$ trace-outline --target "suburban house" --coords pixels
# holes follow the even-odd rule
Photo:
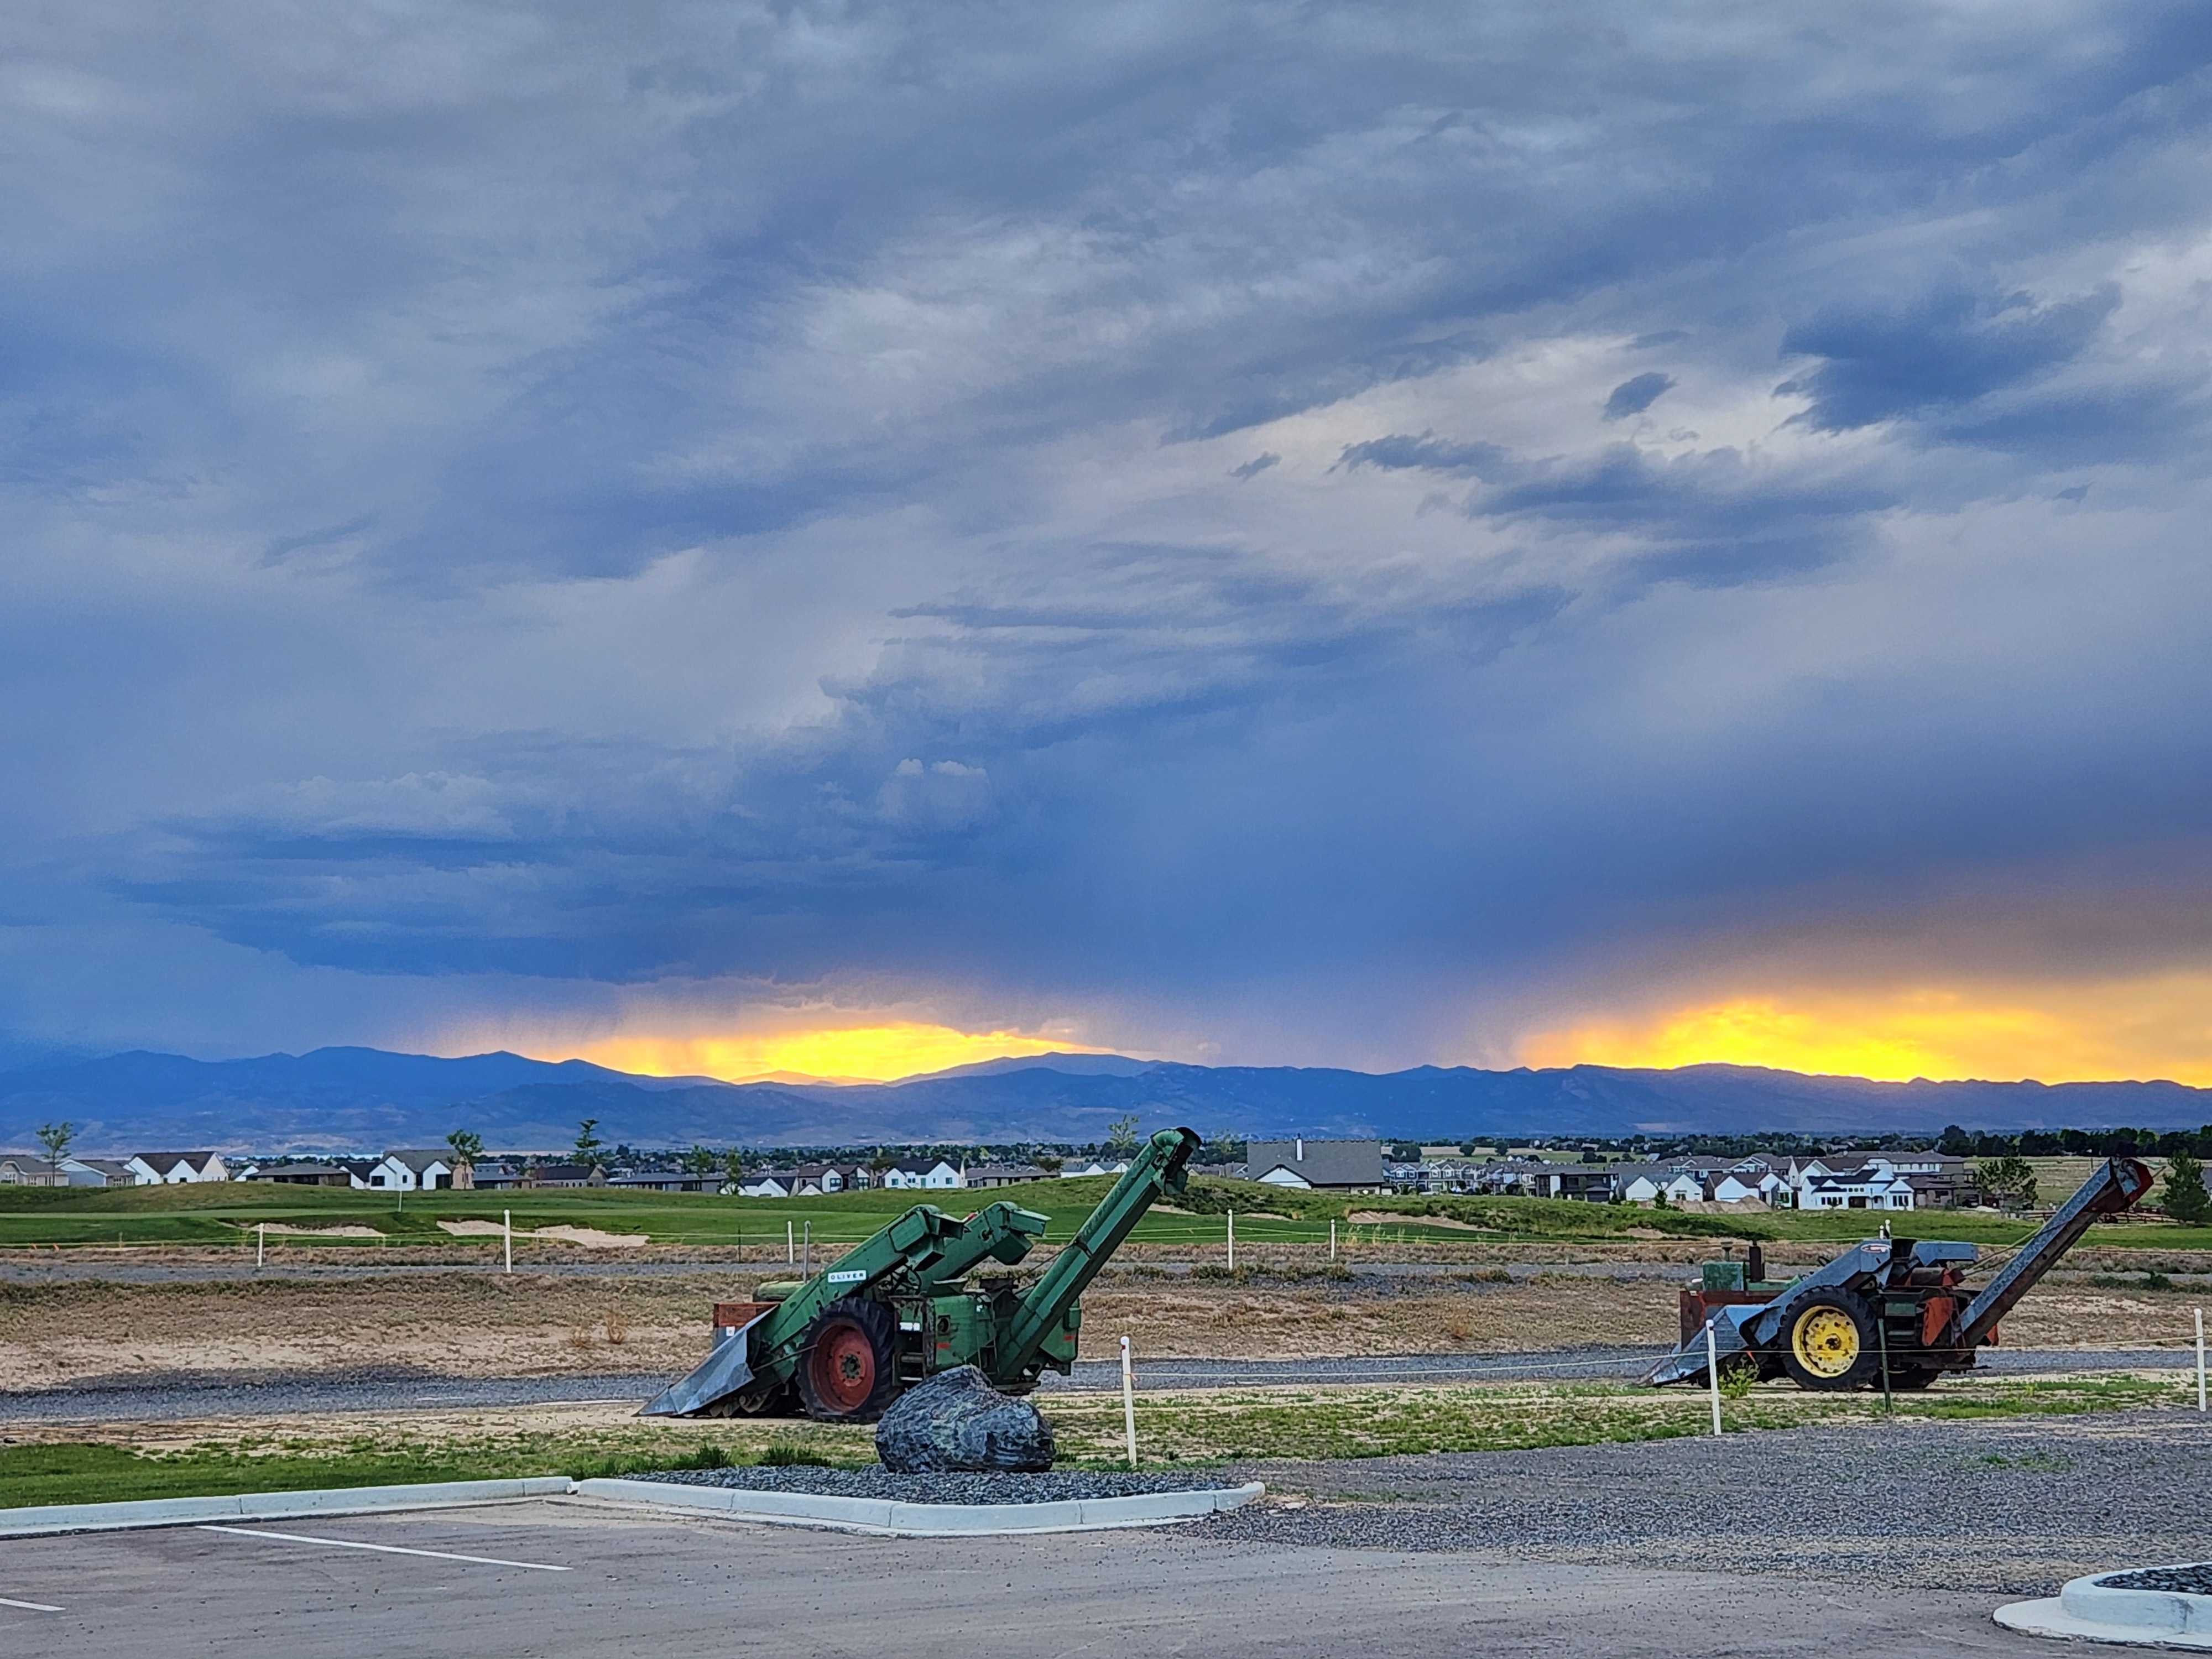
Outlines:
[[[967,1171],[967,1184],[970,1188],[998,1188],[1049,1179],[1044,1169],[1033,1164],[986,1164],[973,1167]]]
[[[924,1189],[932,1190],[960,1188],[966,1184],[963,1172],[943,1159],[911,1159],[896,1161],[883,1172],[881,1186],[888,1189]]]
[[[480,1161],[474,1165],[474,1187],[478,1189],[516,1189],[597,1187],[609,1184],[604,1169],[595,1164],[519,1162],[511,1158],[499,1162]]]
[[[366,1189],[369,1185],[369,1174],[376,1166],[373,1161],[364,1159],[269,1164],[248,1171],[243,1179],[283,1184]]]
[[[1548,1167],[1536,1173],[1535,1179],[1540,1188],[1534,1195],[1593,1202],[1609,1202],[1614,1194],[1615,1184],[1613,1170],[1601,1165],[1571,1164]]]
[[[647,1190],[686,1193],[720,1193],[726,1184],[726,1176],[719,1170],[701,1174],[681,1170],[657,1170],[620,1174],[607,1177],[607,1186],[627,1190]]]
[[[134,1175],[135,1184],[149,1185],[228,1181],[228,1171],[221,1156],[214,1152],[146,1152],[134,1155],[125,1162]]]
[[[1915,1208],[1915,1194],[1910,1178],[1899,1174],[1883,1160],[1875,1160],[1856,1170],[1808,1176],[1797,1190],[1797,1205],[1803,1209],[1870,1209],[1909,1210]]]
[[[864,1190],[870,1185],[868,1173],[865,1165],[840,1165],[823,1163],[799,1164],[793,1172],[803,1188],[809,1186],[820,1194],[833,1194],[848,1190]]]
[[[6,1154],[0,1156],[0,1185],[46,1186],[55,1184],[53,1170],[41,1154]]]
[[[1382,1141],[1368,1139],[1297,1139],[1248,1144],[1247,1178],[1285,1188],[1359,1191],[1387,1191]]]
[[[423,1150],[390,1151],[372,1166],[367,1184],[373,1189],[404,1191],[429,1190],[451,1187],[453,1166],[450,1152]]]
[[[799,1184],[794,1171],[755,1171],[742,1176],[736,1189],[740,1196],[753,1198],[789,1198]]]
[[[63,1160],[61,1168],[64,1183],[73,1187],[99,1188],[131,1186],[137,1184],[136,1173],[126,1160],[70,1157]]]
[[[1130,1162],[1125,1158],[1100,1159],[1093,1158],[1066,1160],[1059,1172],[1060,1178],[1071,1179],[1102,1176],[1118,1176],[1127,1172]]]

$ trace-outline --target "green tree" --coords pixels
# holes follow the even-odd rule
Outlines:
[[[744,1164],[740,1151],[732,1147],[724,1154],[721,1162],[722,1170],[726,1182],[733,1188],[743,1177]]]
[[[1113,1121],[1109,1124],[1105,1145],[1110,1153],[1123,1157],[1133,1156],[1138,1148],[1139,1120],[1137,1115],[1132,1114]]]
[[[480,1136],[468,1130],[457,1129],[449,1133],[446,1139],[456,1166],[472,1165],[483,1157],[483,1145]]]
[[[714,1152],[703,1145],[696,1144],[684,1157],[684,1166],[687,1173],[702,1177],[711,1173],[716,1166],[717,1158]]]
[[[2038,1183],[2034,1170],[2026,1158],[2011,1154],[1982,1162],[1978,1167],[1977,1180],[1985,1200],[1994,1200],[2005,1207],[2027,1207],[2034,1206],[2038,1199]]]
[[[36,1132],[37,1139],[46,1155],[50,1168],[50,1185],[60,1185],[59,1164],[67,1158],[74,1139],[75,1126],[68,1121],[41,1125]]]
[[[580,1158],[587,1163],[597,1162],[597,1156],[604,1150],[605,1143],[595,1133],[598,1118],[587,1118],[581,1121],[579,1134],[574,1141],[574,1149]]]
[[[2208,1195],[2201,1161],[2188,1152],[2177,1152],[2168,1161],[2166,1172],[2164,1202],[2165,1212],[2175,1220],[2191,1225],[2201,1224],[2212,1217],[2212,1195]]]

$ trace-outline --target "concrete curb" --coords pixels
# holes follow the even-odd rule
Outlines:
[[[609,1479],[577,1482],[575,1495],[594,1500],[684,1510],[731,1519],[772,1524],[806,1526],[876,1535],[908,1537],[969,1536],[1105,1529],[1177,1523],[1246,1504],[1265,1493],[1263,1482],[1242,1486],[1036,1504],[966,1505],[922,1504],[765,1490]]]
[[[574,1484],[565,1476],[556,1476],[247,1494],[0,1510],[0,1539],[244,1521],[261,1521],[514,1502],[568,1494]]]
[[[2121,1572],[2077,1577],[2063,1586],[2058,1596],[2009,1604],[1996,1609],[1992,1616],[1998,1625],[2025,1633],[2070,1639],[2195,1650],[2212,1650],[2212,1596],[2178,1592],[2118,1588],[2105,1582]]]

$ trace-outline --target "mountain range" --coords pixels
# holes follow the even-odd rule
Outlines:
[[[990,1061],[884,1085],[769,1080],[737,1084],[630,1074],[579,1060],[548,1062],[503,1052],[449,1059],[356,1048],[325,1048],[307,1054],[210,1061],[149,1051],[47,1060],[0,1070],[0,1148],[28,1147],[39,1124],[68,1119],[85,1153],[190,1146],[264,1152],[368,1151],[439,1144],[451,1129],[471,1129],[493,1149],[547,1150],[571,1145],[581,1119],[594,1118],[602,1139],[641,1146],[1001,1143],[1029,1139],[1098,1141],[1114,1120],[1133,1113],[1146,1130],[1182,1122],[1209,1134],[1377,1135],[1437,1140],[1543,1133],[1932,1133],[1949,1122],[1990,1131],[2070,1127],[2195,1127],[2212,1121],[2212,1091],[2172,1083],[1881,1082],[1718,1064],[1655,1071],[1592,1066],[1503,1071],[1426,1066],[1383,1075],[1331,1068],[1207,1066],[1097,1054],[1054,1054]]]

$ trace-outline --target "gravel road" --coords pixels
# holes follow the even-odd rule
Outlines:
[[[1217,1474],[1150,1474],[1072,1471],[900,1474],[878,1468],[852,1470],[758,1467],[704,1471],[666,1471],[634,1478],[683,1485],[778,1491],[909,1502],[957,1504],[1031,1504],[1132,1496],[1148,1493],[1218,1488],[1225,1483]]]
[[[613,1373],[503,1378],[458,1378],[426,1371],[366,1368],[339,1372],[247,1376],[216,1372],[125,1377],[67,1389],[0,1393],[0,1422],[140,1422],[563,1403],[647,1401],[674,1379],[660,1373]],[[1662,1352],[1652,1347],[1617,1347],[1518,1353],[1331,1358],[1304,1360],[1152,1360],[1137,1368],[1140,1390],[1336,1384],[1632,1379]],[[1992,1375],[2179,1368],[2194,1364],[2190,1350],[1996,1350],[1984,1351],[1981,1369]],[[1112,1390],[1120,1388],[1119,1361],[1080,1361],[1070,1378],[1047,1372],[1040,1392]]]
[[[1517,1559],[2044,1595],[2081,1573],[2212,1556],[2212,1421],[2190,1413],[2142,1413],[1801,1430],[1775,1434],[1325,1463],[1250,1463],[1232,1468],[1231,1478],[1267,1481],[1269,1498],[1201,1523],[1207,1538],[1399,1551],[1510,1550]]]

